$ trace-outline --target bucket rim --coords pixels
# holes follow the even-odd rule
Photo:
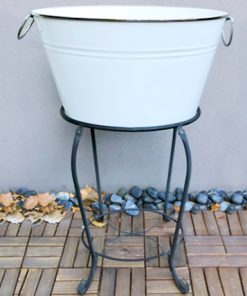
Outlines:
[[[204,8],[186,7],[167,6],[149,5],[83,5],[79,6],[62,6],[42,8],[32,10],[31,15],[35,17],[42,17],[55,19],[68,20],[90,21],[99,22],[114,22],[159,23],[166,22],[164,23],[177,22],[190,22],[207,21],[216,20],[228,17],[228,13],[224,11]],[[128,10],[134,10],[135,13],[142,10],[143,12],[153,10],[155,10],[156,16],[145,17],[129,16],[127,14]],[[168,13],[180,12],[184,12],[185,13],[192,12],[196,13],[194,17],[190,16],[172,17]],[[113,15],[105,16],[103,14],[108,11],[112,10]],[[80,15],[80,10],[83,10],[90,15]],[[161,16],[163,11],[168,14],[166,17]],[[70,14],[67,12],[70,11]]]

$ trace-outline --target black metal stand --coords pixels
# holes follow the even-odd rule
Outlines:
[[[198,108],[197,113],[194,117],[186,121],[174,124],[162,126],[133,128],[113,127],[96,125],[78,121],[71,118],[66,115],[63,106],[61,109],[61,115],[65,120],[78,126],[75,133],[71,158],[71,167],[73,180],[84,227],[82,234],[82,240],[85,246],[89,249],[92,261],[89,275],[87,279],[81,281],[78,287],[78,293],[83,295],[87,291],[92,281],[96,269],[98,256],[102,256],[113,260],[126,261],[133,261],[150,260],[158,257],[154,256],[147,258],[129,259],[125,259],[107,256],[106,254],[97,252],[94,247],[87,217],[82,201],[79,183],[78,181],[76,165],[78,145],[79,145],[84,127],[90,128],[96,178],[97,190],[99,198],[99,212],[96,217],[97,221],[103,221],[106,214],[103,210],[102,205],[100,178],[97,154],[97,150],[95,134],[95,129],[123,132],[143,132],[173,129],[173,134],[170,158],[166,188],[166,199],[164,209],[162,212],[154,211],[163,216],[164,221],[168,221],[172,220],[177,223],[171,248],[169,251],[161,252],[158,256],[161,256],[167,254],[168,258],[169,267],[174,279],[176,285],[181,292],[185,295],[189,290],[189,285],[187,281],[178,277],[176,271],[174,262],[176,254],[177,247],[181,240],[182,233],[182,222],[184,213],[185,205],[187,198],[191,174],[191,154],[187,137],[185,132],[183,126],[190,124],[195,121],[200,117],[200,109]],[[182,142],[185,151],[187,167],[182,200],[177,222],[173,217],[174,212],[168,209],[168,196],[170,188],[177,135],[178,134]],[[84,234],[86,235],[87,242],[85,241]]]

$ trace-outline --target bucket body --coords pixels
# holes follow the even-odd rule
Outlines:
[[[91,124],[108,126],[125,127],[147,127],[158,126],[180,122],[192,118],[196,113],[205,83],[216,51],[227,13],[210,10],[157,7],[161,12],[155,14],[152,9],[148,9],[143,12],[143,8],[105,6],[98,16],[91,9],[91,14],[87,12],[87,8],[83,7],[62,8],[60,13],[59,8],[34,10],[32,14],[40,30],[42,40],[62,103],[67,115],[74,119]],[[126,11],[123,15],[114,13],[114,9]],[[163,9],[165,17],[161,18]]]

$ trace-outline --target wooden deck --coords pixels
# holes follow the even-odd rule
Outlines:
[[[43,223],[32,227],[30,223],[26,221],[20,225],[6,223],[0,226],[0,296],[17,295],[29,296],[68,295],[76,295],[76,288],[81,278],[88,273],[90,263],[88,252],[80,241],[82,223],[78,212],[74,214],[70,213],[57,225]],[[207,211],[196,215],[186,214],[184,223],[185,243],[180,246],[177,259],[177,269],[180,275],[189,280],[191,289],[188,295],[237,296],[247,295],[247,210],[229,216],[224,213]],[[145,263],[141,262],[118,262],[100,258],[98,262],[98,269],[92,284],[87,294],[91,296],[142,296],[181,295],[174,284],[167,266],[166,258],[162,257]],[[110,221],[113,227],[97,228],[92,228],[95,243],[99,251],[104,248],[108,254],[126,257],[150,256],[160,252],[160,246],[165,249],[169,248],[175,226],[172,222],[164,223],[158,215],[145,212],[144,216],[140,216],[133,219],[125,214],[116,214],[111,216]],[[136,236],[135,233],[144,229],[149,230],[144,237]],[[132,232],[132,236],[124,237],[120,235],[119,230]]]

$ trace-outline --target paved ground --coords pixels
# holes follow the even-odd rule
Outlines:
[[[33,227],[26,221],[20,225],[6,223],[0,226],[0,296],[17,295],[30,296],[67,295],[76,295],[76,288],[83,275],[87,274],[90,263],[88,252],[80,241],[81,227],[82,223],[78,212],[72,216],[71,212],[57,225],[43,223]],[[194,216],[187,213],[184,222],[185,244],[180,246],[177,259],[178,270],[181,275],[189,280],[191,289],[188,295],[237,296],[247,295],[247,211],[243,211],[230,215],[219,212],[213,213],[208,211]],[[141,262],[129,263],[99,259],[97,272],[87,295],[96,296],[142,296],[181,295],[172,281],[165,256],[145,263]],[[125,258],[130,256],[135,257],[155,255],[160,251],[160,246],[165,249],[169,248],[174,230],[173,222],[164,223],[159,215],[146,213],[133,219],[125,214],[111,216],[110,220],[111,224],[104,228],[93,228],[94,242],[99,251],[105,245],[105,252]],[[149,229],[145,237],[136,236],[135,233],[144,229]],[[119,230],[132,232],[132,236],[124,237]]]

